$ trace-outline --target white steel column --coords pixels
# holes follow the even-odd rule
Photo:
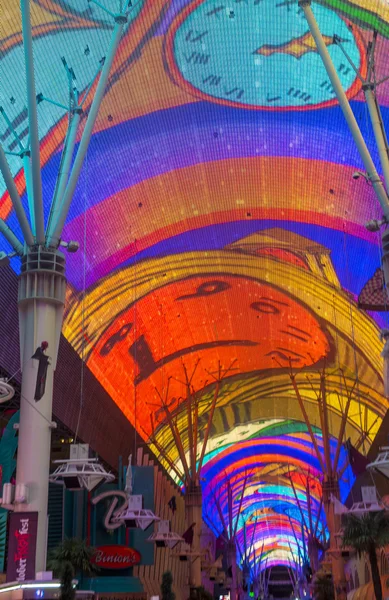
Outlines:
[[[49,482],[52,412],[53,378],[55,369],[62,323],[66,284],[64,275],[65,261],[61,253],[48,253],[39,249],[23,258],[22,271],[19,282],[19,312],[22,377],[16,485],[16,491],[20,490],[19,485],[26,486],[28,490],[27,502],[19,503],[16,494],[15,501],[15,511],[38,511],[38,528],[36,554],[36,571],[44,571],[46,566],[48,489]],[[45,392],[42,398],[36,402],[34,398],[37,380],[39,361],[31,358],[43,341],[48,342],[47,354],[51,359],[47,373]]]
[[[3,150],[0,144],[0,168],[24,237],[23,245],[0,218],[0,231],[12,246],[16,254],[21,256],[21,273],[19,277],[19,313],[22,380],[15,498],[14,511],[38,512],[38,524],[35,572],[45,570],[48,526],[47,518],[52,418],[53,379],[57,361],[59,341],[61,333],[66,288],[65,269],[65,257],[58,250],[63,228],[107,83],[117,47],[128,16],[130,0],[118,3],[119,12],[114,14],[103,8],[113,18],[114,26],[108,50],[74,164],[71,168],[74,145],[82,106],[74,106],[69,115],[71,124],[62,164],[64,168],[59,177],[59,191],[62,198],[54,197],[51,213],[55,212],[55,243],[51,243],[52,237],[49,231],[44,232],[44,214],[42,196],[38,126],[31,25],[30,0],[20,0],[25,58],[31,159],[25,154],[24,164],[29,204],[31,211],[29,222],[18,193]],[[51,358],[47,371],[45,391],[41,398],[35,401],[39,364],[39,358],[31,358],[44,341],[48,344],[46,355]],[[92,86],[84,94],[84,101]],[[35,232],[35,240],[31,230],[31,224]],[[98,4],[97,0],[89,0]]]

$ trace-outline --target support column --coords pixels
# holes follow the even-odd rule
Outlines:
[[[229,540],[228,542],[227,551],[228,565],[231,566],[232,576],[232,581],[230,595],[230,600],[237,600],[238,594],[237,592],[238,584],[237,578],[238,574],[237,564],[236,557],[236,545],[234,540]]]
[[[308,553],[310,564],[312,571],[313,575],[318,569],[319,562],[318,553],[318,547],[315,539],[311,533],[308,538],[308,544],[307,542],[308,549]]]
[[[64,273],[65,267],[65,257],[59,252],[47,251],[40,247],[30,251],[22,258],[22,270],[19,280],[19,314],[22,379],[16,481],[16,486],[27,486],[27,502],[15,503],[15,512],[38,512],[38,527],[36,553],[36,572],[45,570],[46,564],[47,532],[47,515],[52,417],[53,377],[56,365],[62,323],[66,284]],[[31,358],[43,341],[48,343],[47,354],[50,358],[47,374],[45,392],[40,400],[34,400],[37,380],[39,361]]]
[[[338,480],[334,477],[330,478],[326,477],[323,483],[323,505],[325,510],[330,539],[330,548],[329,552],[331,561],[335,595],[336,600],[347,600],[347,584],[345,575],[344,562],[341,551],[337,544],[336,534],[340,531],[340,515],[335,515],[334,505],[331,499],[331,495],[340,501],[340,493]]]
[[[191,551],[194,555],[190,557],[190,572],[189,576],[190,594],[190,598],[195,598],[195,588],[202,586],[201,563],[201,539],[202,517],[202,493],[201,486],[196,484],[195,482],[191,482],[184,496],[185,504],[186,522],[189,528],[194,523],[194,533]]]

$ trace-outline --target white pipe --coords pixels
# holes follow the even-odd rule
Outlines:
[[[78,128],[81,117],[81,111],[76,111],[73,115],[69,128],[59,172],[49,218],[47,230],[47,241],[50,238],[53,226],[53,218],[61,208],[63,196],[67,185],[72,162],[73,154],[76,141]]]
[[[389,163],[388,152],[385,139],[382,128],[383,126],[376,104],[376,100],[370,85],[366,85],[363,89],[371,120],[375,137],[375,138],[379,153],[381,165],[386,185],[386,190],[389,190]]]
[[[31,224],[31,228],[34,236],[35,234],[34,212],[33,195],[32,183],[31,172],[31,161],[29,153],[25,152],[22,157],[25,177],[27,198],[28,200],[29,212]]]
[[[4,220],[0,218],[0,231],[6,239],[10,244],[16,253],[20,256],[22,256],[24,252],[23,246],[19,240],[13,232],[7,225]]]
[[[3,147],[0,144],[0,170],[2,174],[8,191],[18,220],[26,243],[28,245],[34,245],[34,239],[18,192],[11,172],[7,160]]]
[[[85,157],[92,134],[93,129],[105,90],[110,71],[122,33],[126,18],[122,17],[117,19],[113,32],[109,50],[103,66],[93,101],[89,113],[73,166],[73,167],[61,204],[53,213],[53,232],[48,238],[47,243],[51,246],[57,247],[60,241],[63,229]]]
[[[38,526],[36,548],[36,572],[46,571],[46,555],[48,495],[50,463],[53,379],[56,356],[56,343],[63,319],[58,319],[58,310],[62,314],[63,306],[50,303],[47,299],[35,300],[29,298],[19,305],[19,320],[21,336],[21,358],[23,367],[22,376],[16,479],[16,483],[26,485],[29,491],[28,504],[15,504],[15,512],[38,512]],[[48,342],[48,354],[51,358],[51,363],[48,367],[45,393],[38,403],[34,399],[39,364],[37,360],[31,358],[43,340]],[[38,273],[35,294],[41,293],[39,287],[43,281]]]
[[[383,184],[377,172],[364,139],[360,130],[332,61],[313,13],[310,4],[310,0],[300,0],[299,5],[303,10],[316,45],[342,110],[370,180],[374,188],[384,214],[389,222],[389,200]]]
[[[25,61],[28,115],[31,156],[32,178],[34,217],[33,221],[36,228],[36,244],[43,244],[45,240],[44,229],[44,223],[40,158],[39,138],[37,112],[36,94],[34,68],[32,36],[31,25],[30,0],[20,0],[21,10],[24,53]]]

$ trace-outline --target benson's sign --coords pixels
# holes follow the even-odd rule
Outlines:
[[[134,549],[125,546],[117,545],[107,545],[98,547],[93,559],[93,561],[99,568],[106,569],[125,569],[133,566],[139,563],[141,559],[140,553]]]

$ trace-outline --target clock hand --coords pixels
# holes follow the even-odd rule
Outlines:
[[[317,53],[317,48],[312,33],[308,32],[298,38],[294,38],[285,43],[277,45],[268,44],[262,46],[252,53],[255,54],[265,56],[270,56],[273,54],[288,54],[293,56],[297,59],[299,59],[306,54],[310,52],[314,52]],[[323,38],[327,47],[336,44],[333,36],[328,36],[324,35]]]

